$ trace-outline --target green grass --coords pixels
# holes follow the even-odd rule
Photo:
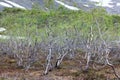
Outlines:
[[[113,37],[118,36],[120,35],[120,16],[118,15],[111,15],[107,13],[104,9],[100,8],[91,10],[92,11],[86,12],[81,10],[79,11],[72,11],[62,8],[60,8],[56,10],[44,11],[46,10],[39,10],[35,9],[29,10],[13,9],[7,8],[2,12],[0,12],[0,27],[3,27],[7,29],[5,32],[1,33],[2,34],[6,35],[19,36],[32,36],[30,37],[34,39],[34,38],[43,35],[46,37],[46,30],[50,31],[49,30],[49,26],[51,30],[56,36],[58,35],[62,35],[64,34],[66,30],[71,32],[74,31],[74,27],[76,27],[80,32],[84,34],[84,36],[88,36],[88,33],[90,32],[90,28],[92,25],[93,29],[93,33],[95,34],[98,33],[97,25],[98,27],[98,24],[100,28],[104,35],[105,34],[106,36],[108,35],[113,38]],[[96,20],[99,23],[97,24],[96,25]],[[104,33],[105,31],[106,33]],[[36,35],[37,33],[37,36]]]

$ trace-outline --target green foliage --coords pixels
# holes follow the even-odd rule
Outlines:
[[[43,6],[42,8],[38,3],[33,3],[32,8],[32,10],[42,10]]]
[[[113,20],[112,18],[113,22],[114,23],[120,23],[120,16],[118,15],[112,15]]]
[[[44,0],[45,7],[49,9],[55,8],[54,7],[54,0]]]
[[[66,9],[62,7],[60,7],[56,10],[53,10],[47,11],[40,9],[34,9],[34,8],[31,10],[23,10],[15,8],[15,9],[6,8],[3,12],[0,13],[0,26],[4,27],[8,30],[3,34],[9,35],[11,32],[11,35],[27,36],[28,34],[34,37],[36,33],[36,29],[37,30],[37,34],[41,35],[46,33],[46,27],[49,27],[53,30],[54,34],[58,35],[63,34],[64,31],[66,30],[70,30],[74,29],[74,26],[82,33],[87,36],[89,33],[91,25],[92,26],[95,33],[97,33],[97,29],[98,23],[103,33],[106,32],[107,32],[106,35],[110,34],[108,35],[114,36],[116,31],[114,30],[119,30],[119,26],[120,25],[116,25],[118,27],[114,27],[117,22],[117,24],[119,24],[120,22],[120,17],[116,15],[111,15],[107,14],[107,12],[103,9],[102,8],[94,9],[88,12],[82,11],[83,10],[77,11],[73,11]],[[118,33],[115,34],[119,35]]]
[[[12,14],[22,12],[26,11],[25,10],[18,8],[12,8],[14,9],[9,8],[5,8],[3,11],[4,13],[8,13]]]

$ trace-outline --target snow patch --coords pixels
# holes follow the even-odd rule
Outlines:
[[[9,7],[11,8],[14,7],[4,2],[0,2],[0,6],[1,5],[5,7]]]
[[[116,6],[120,6],[120,3],[117,3]]]
[[[89,5],[85,4],[84,5],[85,7],[89,7]]]
[[[71,10],[79,10],[79,8],[72,6],[70,6],[60,1],[56,0],[54,1],[57,2],[57,3],[62,5],[67,8]]]
[[[2,32],[6,30],[5,28],[0,28],[0,32]]]
[[[3,0],[6,2],[18,8],[25,9],[26,9],[26,8],[14,2],[7,0]]]
[[[21,37],[17,36],[19,37],[8,36],[4,35],[0,35],[0,39],[12,39],[10,38],[17,39],[25,39],[25,37]],[[0,30],[0,32],[2,32],[6,30],[6,29],[1,27]]]
[[[0,35],[0,39],[25,39],[25,37],[13,37],[4,35]]]
[[[97,2],[99,3],[95,5],[100,6],[112,8],[114,6],[109,4],[113,2],[110,0],[89,0],[93,2]]]

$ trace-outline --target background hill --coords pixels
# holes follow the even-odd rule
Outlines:
[[[4,7],[12,7],[10,8],[15,7],[25,9],[31,9],[33,4],[37,5],[36,4],[42,7],[42,8],[46,8],[46,3],[49,3],[47,2],[52,1],[52,4],[51,5],[55,7],[55,8],[62,5],[63,6],[69,9],[71,9],[71,8],[76,10],[77,9],[88,10],[92,8],[94,8],[100,6],[104,7],[109,13],[119,14],[120,12],[120,1],[118,0],[0,0],[0,11],[2,11]]]

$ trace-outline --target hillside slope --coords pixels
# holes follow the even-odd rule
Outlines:
[[[117,14],[119,14],[120,12],[120,1],[118,0],[104,0],[106,1],[100,0],[53,0],[53,4],[50,4],[55,7],[55,8],[62,5],[63,6],[69,9],[73,8],[72,9],[72,10],[76,9],[75,10],[81,9],[84,10],[88,10],[93,8],[101,6],[105,8],[108,12],[114,14],[112,13]],[[45,0],[1,0],[0,3],[0,11],[4,9],[4,7],[12,7],[10,8],[15,7],[25,9],[31,9],[34,4],[36,5],[36,3],[42,7],[42,8],[46,8],[45,5],[46,5]]]

